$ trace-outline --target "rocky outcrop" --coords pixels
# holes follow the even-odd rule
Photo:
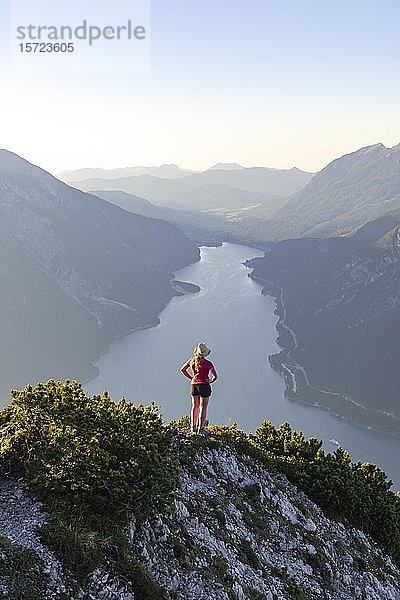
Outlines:
[[[133,520],[126,532],[129,543],[142,565],[143,572],[149,574],[157,581],[165,599],[198,600],[248,600],[261,599],[278,600],[299,599],[350,600],[367,598],[371,600],[398,600],[400,596],[400,572],[387,555],[364,533],[328,519],[321,510],[283,476],[274,475],[253,459],[235,452],[227,446],[185,453],[185,436],[180,437],[180,485],[176,492],[173,506],[149,522],[140,523]],[[23,479],[2,476],[0,483],[0,536],[12,543],[14,548],[28,552],[24,562],[15,563],[12,580],[4,567],[4,556],[0,558],[0,592],[10,600],[21,597],[15,593],[16,582],[31,586],[29,597],[72,600],[87,598],[93,600],[132,600],[145,596],[137,595],[134,583],[126,577],[108,571],[106,566],[96,570],[84,584],[79,584],[40,539],[37,529],[48,519],[44,507],[31,496]]]
[[[141,527],[132,526],[129,535],[131,541],[138,549],[146,567],[167,591],[166,597],[190,600],[218,599],[222,600],[264,598],[279,600],[299,598],[350,600],[365,598],[371,600],[400,599],[400,573],[389,558],[363,533],[334,522],[325,517],[319,508],[283,477],[273,475],[250,459],[236,454],[226,449],[216,449],[197,455],[194,460],[181,468],[181,483],[175,499],[175,511]]]

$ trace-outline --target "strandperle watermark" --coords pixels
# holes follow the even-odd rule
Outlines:
[[[11,0],[10,53],[12,70],[33,73],[109,73],[113,74],[128,73],[145,73],[150,71],[150,0],[115,0],[111,3],[101,0],[70,0],[66,3],[52,0]]]
[[[55,25],[32,25],[34,24],[16,26],[17,40],[34,41],[64,41],[83,40],[88,42],[90,46],[95,42],[102,39],[107,40],[137,40],[141,41],[146,39],[146,27],[142,25],[136,25],[129,19],[125,25],[107,25],[103,27],[97,25],[89,24],[85,18],[81,25],[74,27],[67,25],[63,25],[59,26]]]

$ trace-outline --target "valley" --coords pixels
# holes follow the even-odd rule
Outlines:
[[[199,245],[220,246],[221,242],[249,243],[258,248],[248,265],[253,270],[252,275],[277,302],[279,346],[264,353],[283,378],[288,399],[324,408],[362,427],[390,433],[400,434],[399,392],[400,382],[396,365],[398,326],[399,237],[400,212],[385,210],[389,203],[363,202],[352,196],[359,209],[353,222],[348,219],[349,203],[336,204],[325,195],[337,198],[337,189],[355,191],[354,182],[361,180],[370,200],[384,187],[396,206],[398,146],[389,150],[380,144],[339,158],[314,176],[295,169],[279,170],[218,164],[199,174],[171,165],[126,168],[108,172],[90,169],[62,174],[73,184],[89,190],[83,192],[65,184],[13,154],[2,151],[2,191],[3,279],[8,282],[2,306],[8,345],[2,347],[2,386],[4,398],[9,388],[45,377],[91,379],[97,374],[92,362],[106,351],[114,341],[134,330],[157,326],[161,312],[174,296],[199,291],[198,287],[173,280],[173,271],[199,260]],[[299,232],[313,229],[310,221],[331,223],[323,235],[276,240],[290,234],[295,223]],[[333,235],[332,223],[345,228],[339,221],[350,224],[345,234]],[[324,196],[331,209],[316,201],[317,192]],[[126,393],[120,369],[118,393]],[[244,320],[237,338],[241,338],[248,326]],[[370,185],[365,177],[369,172],[375,183]],[[314,212],[307,208],[309,201],[315,204]],[[139,388],[128,393],[143,395]],[[267,233],[274,226],[274,236]],[[78,181],[85,174],[89,179]]]

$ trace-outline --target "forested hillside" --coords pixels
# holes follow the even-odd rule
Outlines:
[[[296,394],[306,401],[317,402],[329,407],[336,413],[349,417],[361,424],[392,431],[400,431],[400,373],[398,366],[400,307],[400,249],[399,234],[400,214],[395,212],[369,223],[350,236],[325,240],[309,238],[282,242],[274,246],[265,258],[254,260],[251,265],[255,267],[254,276],[267,280],[265,291],[280,296],[280,288],[283,292],[278,307],[283,322],[295,333],[295,344],[285,328],[279,326],[281,342],[286,348],[274,361],[274,365],[287,364],[292,373],[296,374],[298,386]],[[305,367],[310,385],[306,385],[304,375],[295,364]],[[315,388],[325,390],[331,394],[319,394]],[[358,404],[345,400],[347,395]]]

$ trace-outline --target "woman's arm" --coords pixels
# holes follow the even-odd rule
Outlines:
[[[218,376],[214,367],[211,370],[210,368],[210,373],[213,377],[213,379],[209,381],[211,382],[209,383],[214,383],[218,378]]]
[[[190,360],[189,360],[181,367],[180,372],[186,377],[191,380],[192,380],[193,375],[192,375],[188,373],[188,369],[190,368]]]

